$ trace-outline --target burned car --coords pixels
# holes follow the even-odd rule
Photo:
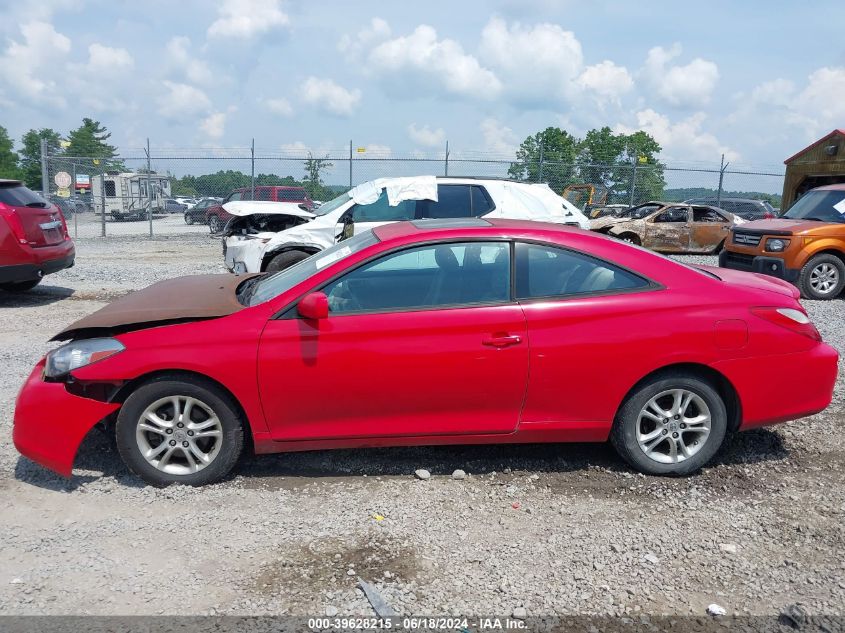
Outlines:
[[[732,226],[744,223],[743,219],[714,206],[650,201],[630,208],[616,216],[607,216],[591,221],[591,230],[657,251],[671,253],[717,253],[721,251]]]

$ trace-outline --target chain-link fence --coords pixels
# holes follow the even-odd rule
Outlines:
[[[732,197],[763,199],[779,207],[784,172],[774,167],[738,167],[719,163],[680,163],[657,160],[610,160],[606,163],[544,160],[542,150],[537,157],[519,160],[513,155],[471,151],[446,151],[397,155],[385,149],[350,147],[344,148],[271,150],[247,148],[182,149],[168,148],[125,150],[120,156],[108,159],[61,155],[43,156],[45,192],[55,199],[66,198],[63,208],[74,214],[68,221],[73,237],[136,235],[160,235],[209,231],[207,210],[233,195],[241,199],[278,199],[279,186],[299,188],[283,199],[294,201],[303,188],[314,201],[326,201],[360,183],[382,177],[424,175],[488,178],[507,178],[546,183],[581,208],[605,204],[632,205],[651,200],[722,199]]]

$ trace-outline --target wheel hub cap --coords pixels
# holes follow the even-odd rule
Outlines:
[[[824,262],[812,270],[810,281],[811,286],[818,292],[822,294],[830,293],[837,286],[839,279],[839,271],[832,265]]]
[[[636,437],[639,447],[648,458],[660,463],[677,463],[689,459],[701,450],[709,437],[711,426],[711,413],[705,401],[695,392],[685,389],[671,389],[659,393],[650,399],[645,405],[638,416],[636,428]]]
[[[141,454],[148,463],[160,471],[174,475],[192,474],[207,467],[219,455],[222,439],[222,424],[210,406],[195,397],[179,395],[160,399],[147,406],[136,424],[136,443]]]

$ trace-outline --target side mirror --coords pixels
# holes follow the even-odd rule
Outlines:
[[[301,299],[297,305],[297,310],[299,315],[307,319],[312,319],[317,320],[327,318],[329,313],[327,296],[321,292],[312,292]]]

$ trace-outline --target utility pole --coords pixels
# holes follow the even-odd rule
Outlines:
[[[255,142],[253,136],[251,146],[251,200],[255,200]]]
[[[449,162],[449,143],[447,139],[446,144],[445,159],[444,176],[448,176]]]
[[[49,194],[49,181],[48,183],[49,176],[47,150],[47,139],[42,138],[40,143],[41,163],[42,185],[42,192],[45,197]]]
[[[718,189],[717,194],[717,202],[716,206],[719,207],[721,206],[721,198],[723,190],[723,182],[724,174],[729,164],[730,163],[725,163],[725,156],[723,153],[721,156],[721,161],[719,179]]]
[[[149,230],[149,237],[153,238],[153,210],[152,193],[151,170],[150,143],[149,138],[147,138],[146,145],[146,157],[147,179],[148,214]]]

